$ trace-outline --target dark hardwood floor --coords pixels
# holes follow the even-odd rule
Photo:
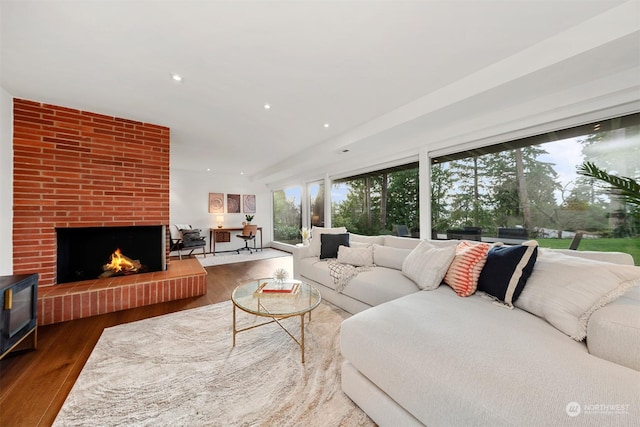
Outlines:
[[[293,272],[292,256],[278,258],[207,267],[207,294],[203,296],[159,304],[45,326],[38,328],[38,343],[37,350],[31,350],[9,355],[0,361],[0,426],[46,426],[51,425],[82,369],[104,329],[108,327],[174,312],[229,300],[233,289],[242,282],[261,277],[271,277],[276,268],[284,268]],[[231,326],[231,309],[229,322]]]

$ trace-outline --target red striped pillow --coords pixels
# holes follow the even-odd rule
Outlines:
[[[473,243],[463,240],[456,246],[456,255],[447,272],[444,279],[445,283],[454,289],[458,296],[466,297],[471,295],[476,292],[479,276],[486,262],[488,252],[492,245],[485,243]]]

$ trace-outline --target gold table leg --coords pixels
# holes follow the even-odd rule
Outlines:
[[[288,334],[293,341],[300,347],[301,351],[301,359],[302,363],[305,363],[305,335],[304,331],[305,325],[304,318],[306,313],[300,314],[300,338],[299,340],[288,331],[280,322],[281,319],[275,317],[271,317],[271,321],[262,323],[241,329],[237,330],[236,310],[236,306],[237,305],[233,304],[233,348],[236,344],[236,336],[238,333],[252,329],[272,323],[277,323],[284,332]],[[309,311],[309,323],[311,320],[311,311]]]
[[[304,312],[301,316],[301,341],[300,345],[301,349],[301,357],[302,363],[305,363],[305,345],[304,326]]]
[[[236,343],[236,336],[237,332],[236,325],[236,306],[237,305],[233,304],[233,347],[235,347]]]

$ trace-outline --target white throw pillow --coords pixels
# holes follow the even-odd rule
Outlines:
[[[372,244],[370,243],[354,242],[350,240],[349,245],[349,247],[358,248],[363,248],[372,247]]]
[[[409,249],[411,250],[417,247],[421,240],[413,238],[407,237],[402,237],[386,235],[384,238],[384,246],[405,249]]]
[[[550,250],[541,250],[532,273],[525,287],[514,305],[546,320],[555,327],[577,341],[585,339],[589,318],[594,311],[613,301],[630,289],[640,284],[640,267],[615,264],[570,256]]]
[[[314,255],[319,257],[321,252],[321,234],[338,234],[347,233],[346,227],[328,228],[312,226],[312,234],[311,245]]]
[[[455,255],[456,247],[452,246],[443,248],[437,248],[423,240],[418,245],[405,259],[402,266],[402,271],[404,275],[415,282],[421,290],[434,290],[440,285]]]
[[[359,248],[355,248],[343,246],[339,246],[338,251],[337,262],[345,264],[350,264],[356,266],[371,266],[374,264],[373,259],[373,248],[369,246],[370,247]]]
[[[350,234],[350,242],[366,243],[370,245],[373,244],[377,244],[382,245],[384,242],[384,236],[368,236],[351,233]]]
[[[412,251],[411,249],[403,249],[383,246],[375,244],[373,246],[373,260],[375,265],[394,269],[398,270],[402,270],[402,266],[405,259]]]

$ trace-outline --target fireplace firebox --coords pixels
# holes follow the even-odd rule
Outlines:
[[[166,269],[166,249],[165,226],[153,226],[96,227],[74,228],[56,228],[57,242],[57,284],[79,281],[96,279],[113,275],[161,271]],[[105,266],[111,263],[116,252],[123,255],[129,260],[135,260],[142,267],[133,271],[105,273]]]

